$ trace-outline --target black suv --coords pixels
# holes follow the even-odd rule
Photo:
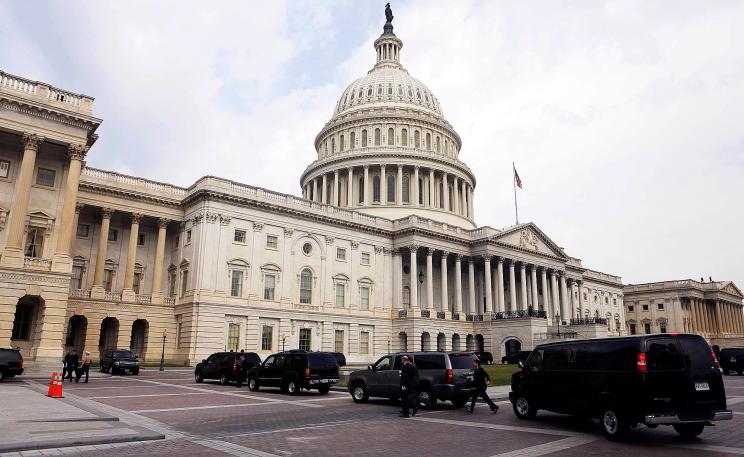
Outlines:
[[[480,360],[482,364],[486,365],[494,363],[493,362],[493,356],[491,352],[485,351],[477,351],[473,353]]]
[[[253,368],[248,371],[248,386],[251,391],[258,391],[260,387],[280,387],[282,391],[293,395],[298,393],[303,389],[309,390],[316,389],[322,394],[328,394],[332,385],[340,381],[339,372],[339,366],[336,358],[332,352],[310,352],[299,350],[293,350],[271,355],[265,359],[263,363]]]
[[[733,348],[724,348],[720,353],[720,363],[724,375],[728,375],[733,372],[736,372],[740,375],[744,374],[744,348],[738,347]]]
[[[524,363],[527,359],[531,353],[531,351],[518,351],[509,355],[503,356],[501,360],[502,364],[517,364],[520,362]]]
[[[0,382],[7,378],[11,378],[23,373],[23,359],[20,351],[13,349],[8,349],[0,348]]]
[[[140,367],[137,358],[130,350],[120,349],[106,351],[100,358],[100,370],[112,374],[129,372],[134,375],[138,375]]]
[[[196,365],[194,373],[196,383],[201,383],[206,379],[219,379],[221,384],[226,385],[233,382],[239,387],[246,381],[246,371],[257,366],[261,363],[260,357],[255,353],[218,352],[211,355],[206,359]],[[241,356],[245,358],[241,363]]]
[[[633,425],[644,424],[652,428],[662,425],[672,425],[679,434],[686,438],[698,436],[712,421],[732,419],[732,411],[726,409],[726,397],[718,362],[710,347],[701,336],[689,334],[654,334],[646,335],[555,343],[536,346],[522,370],[513,375],[510,397],[515,414],[522,419],[533,419],[539,409],[560,413],[599,418],[602,431],[609,440],[621,440]]]
[[[384,356],[365,370],[353,372],[349,377],[348,390],[355,402],[359,403],[367,401],[369,397],[386,397],[392,400],[398,399],[400,395],[401,358],[405,355],[411,357],[414,364],[418,369],[420,378],[418,390],[420,403],[433,406],[437,400],[449,400],[456,406],[460,407],[465,404],[472,391],[468,380],[472,377],[476,356],[469,352],[457,353],[435,352],[406,352]]]

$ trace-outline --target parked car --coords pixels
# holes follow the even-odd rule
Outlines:
[[[343,367],[346,366],[346,360],[345,355],[341,352],[333,352],[334,357],[336,357],[339,367]]]
[[[110,350],[102,354],[100,358],[100,370],[112,374],[129,372],[134,375],[138,375],[140,367],[137,358],[130,350],[124,349],[116,349],[114,350]]]
[[[480,360],[482,364],[486,365],[494,363],[493,362],[493,356],[491,352],[485,351],[477,351],[472,353]]]
[[[401,359],[404,355],[408,355],[419,370],[419,401],[424,404],[434,405],[439,400],[451,401],[454,405],[460,407],[465,404],[472,391],[469,380],[472,376],[476,356],[468,352],[457,353],[435,352],[402,352],[384,356],[365,370],[353,372],[349,377],[348,390],[355,402],[359,403],[366,402],[369,397],[386,397],[392,400],[399,398],[400,394],[400,376],[402,364]]]
[[[332,385],[340,381],[339,365],[333,353],[329,352],[310,352],[299,350],[294,350],[271,355],[264,360],[264,362],[248,371],[248,386],[251,391],[257,391],[262,387],[278,387],[284,392],[294,395],[299,393],[302,389],[311,390],[316,389],[322,394],[328,394]]]
[[[517,364],[520,362],[524,363],[530,355],[532,351],[518,351],[509,355],[503,356],[501,360],[502,364]]]
[[[227,385],[231,383],[236,383],[239,388],[246,380],[246,375],[247,371],[261,363],[260,355],[250,352],[246,353],[228,352],[219,352],[210,355],[209,357],[196,365],[194,373],[195,381],[200,384],[206,379],[219,379],[222,385]],[[245,357],[245,361],[241,363],[241,356]]]
[[[732,412],[726,408],[726,398],[718,361],[710,347],[701,336],[688,334],[653,334],[647,335],[554,343],[537,346],[527,360],[523,369],[513,375],[510,397],[515,415],[521,419],[532,419],[540,409],[561,413],[598,418],[604,435],[611,440],[621,440],[633,425],[644,424],[651,428],[661,425],[671,425],[683,438],[691,438],[699,435],[713,421],[732,419]]]
[[[724,375],[728,375],[733,372],[736,372],[740,375],[744,374],[744,348],[738,347],[733,348],[725,348],[720,351],[720,363]]]
[[[19,350],[0,348],[0,382],[8,378],[12,378],[23,373],[23,358]]]

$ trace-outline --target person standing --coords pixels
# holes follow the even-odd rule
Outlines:
[[[401,359],[403,365],[401,369],[401,378],[400,383],[402,408],[401,417],[406,417],[415,416],[418,409],[418,391],[419,375],[417,367],[411,361],[409,356],[404,355]],[[412,410],[412,414],[409,415],[409,410]]]
[[[83,374],[85,375],[85,379],[84,383],[88,383],[89,375],[89,370],[91,362],[90,352],[86,351],[82,362],[81,372],[77,377],[78,381]]]
[[[70,382],[71,380],[71,376],[70,372],[71,368],[71,353],[69,350],[65,355],[63,359],[63,367],[62,380],[63,380],[68,377],[68,373],[70,377]]]
[[[490,383],[490,377],[482,367],[479,360],[477,358],[473,361],[474,367],[473,382],[474,390],[470,407],[465,409],[471,414],[474,414],[474,409],[478,396],[481,396],[485,402],[490,406],[492,414],[496,414],[499,408],[489,397],[487,393],[487,388]]]
[[[73,373],[75,376],[75,382],[79,382],[80,377],[79,368],[79,357],[76,351],[73,349],[70,355],[70,364],[68,368],[69,381],[73,381],[72,380]]]

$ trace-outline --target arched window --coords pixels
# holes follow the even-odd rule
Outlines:
[[[340,135],[340,143],[339,148],[340,146],[340,152],[343,152],[345,149],[345,137],[342,133],[342,135]]]
[[[332,138],[331,141],[331,152],[334,153],[335,153],[335,138]]]
[[[414,147],[419,148],[420,148],[420,132],[417,130],[415,130],[414,133]]]
[[[436,152],[440,152],[440,137],[438,136],[436,137],[435,146],[435,150]]]
[[[416,93],[417,97],[417,98],[420,102],[421,98],[421,94],[419,90],[417,89]]]
[[[372,96],[373,94],[373,90],[372,86],[370,86],[368,87],[367,96]]]
[[[432,147],[431,138],[431,134],[427,132],[426,135],[426,149],[430,151],[431,151]]]
[[[363,88],[361,88],[359,89],[358,98],[360,98],[360,100],[363,96]]]
[[[404,307],[410,307],[410,303],[411,293],[410,287],[404,285],[403,289],[403,293],[402,300]]]
[[[387,176],[387,201],[388,203],[393,202],[395,202],[395,178],[392,174]]]
[[[402,199],[404,203],[410,203],[409,186],[409,177],[408,175],[404,175],[402,179]]]
[[[350,138],[349,145],[350,149],[353,149],[355,146],[355,132],[353,131],[351,132],[350,133]]]
[[[390,145],[394,145],[395,139],[395,135],[393,127],[388,129],[388,133],[387,144]]]
[[[408,146],[408,134],[407,129],[402,129],[401,134],[401,142],[402,146]]]
[[[351,90],[350,101],[354,102],[353,101],[355,97],[355,93],[356,92],[352,91]]]
[[[373,201],[379,203],[380,201],[380,194],[381,190],[380,183],[380,176],[375,176],[373,179]]]
[[[410,86],[409,85],[407,89],[408,95],[408,97],[411,98],[413,97],[412,91]]]
[[[401,85],[398,85],[398,94],[399,96],[403,96],[403,89]]]
[[[444,141],[444,150],[445,154],[449,154],[448,144],[448,140],[446,138]]]
[[[421,205],[423,205],[423,179],[421,178],[419,178],[418,193],[418,203]]]
[[[362,130],[362,147],[367,147],[367,141],[368,143],[367,134],[367,130]]]
[[[302,269],[300,280],[300,303],[304,304],[308,304],[312,303],[312,286],[313,278],[312,271],[308,268]]]
[[[365,186],[364,179],[362,176],[359,180],[358,197],[358,203],[363,203],[364,201],[364,194]]]
[[[392,95],[393,93],[393,89],[392,85],[389,85],[388,88],[388,95]]]
[[[381,142],[381,133],[379,128],[376,128],[374,132],[374,141],[376,146],[379,146]]]
[[[381,95],[383,94],[383,90],[382,85],[378,85],[377,94],[377,95]]]

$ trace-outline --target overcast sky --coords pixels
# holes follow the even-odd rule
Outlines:
[[[438,96],[447,118],[464,140],[460,157],[477,176],[475,207],[477,224],[500,228],[514,223],[511,163],[515,162],[525,188],[519,192],[520,221],[533,221],[570,255],[583,259],[584,266],[619,275],[628,283],[712,276],[714,280],[733,280],[744,287],[744,244],[742,240],[744,175],[744,1],[578,1],[482,1],[393,1],[395,34],[403,40],[402,64]],[[187,186],[206,173],[299,195],[299,175],[315,157],[313,138],[329,118],[342,89],[371,68],[376,57],[371,43],[382,33],[384,1],[203,2],[191,1],[82,1],[28,2],[0,0],[0,69],[95,97],[94,114],[103,119],[99,140],[88,156],[88,165]]]

